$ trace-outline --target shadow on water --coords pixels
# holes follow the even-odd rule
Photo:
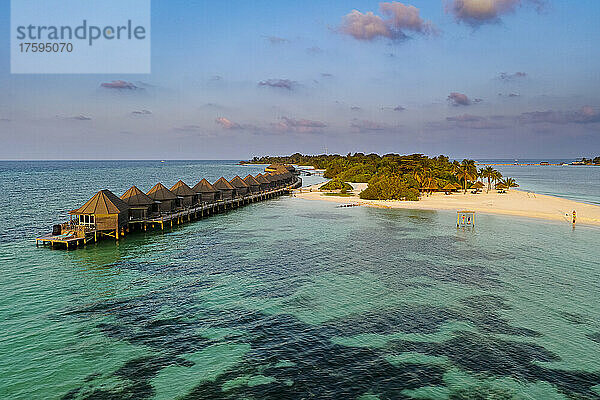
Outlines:
[[[69,311],[66,318],[88,318],[109,315],[116,321],[98,323],[97,328],[108,337],[150,349],[154,355],[135,358],[126,362],[111,375],[124,383],[118,387],[110,390],[94,384],[103,377],[97,373],[89,375],[87,384],[67,393],[63,398],[103,399],[150,398],[156,393],[151,381],[165,368],[170,366],[191,367],[195,364],[183,357],[221,343],[249,344],[250,349],[236,366],[226,370],[213,380],[201,381],[183,398],[189,399],[230,398],[292,399],[309,397],[320,398],[356,398],[366,393],[377,393],[382,400],[404,398],[403,390],[443,385],[443,375],[452,367],[487,377],[509,377],[526,382],[547,381],[569,396],[594,398],[591,387],[600,383],[600,375],[581,371],[559,371],[542,367],[538,363],[558,361],[559,357],[538,345],[519,341],[501,340],[485,333],[503,333],[522,336],[537,336],[536,332],[514,327],[494,314],[507,306],[499,296],[474,296],[463,300],[467,308],[463,312],[440,307],[406,305],[394,310],[362,314],[334,320],[322,325],[307,324],[288,314],[271,315],[243,309],[208,309],[199,305],[192,293],[211,289],[211,283],[206,280],[184,286],[155,292],[129,300],[104,302]],[[442,324],[451,321],[467,321],[478,327],[479,333],[459,331],[441,343],[424,341],[393,340],[382,348],[358,348],[337,344],[332,341],[335,336],[368,333],[383,334],[397,332],[426,334],[438,332]],[[399,365],[389,364],[385,356],[404,352],[415,352],[450,359],[450,365],[404,363]],[[197,332],[210,328],[224,328],[243,333],[230,334],[217,338],[207,338]],[[260,376],[271,378],[260,385],[227,385],[233,381],[249,376]],[[160,318],[162,308],[178,311],[176,317]],[[458,390],[456,398],[465,398],[463,393]]]

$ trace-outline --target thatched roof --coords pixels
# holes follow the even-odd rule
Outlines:
[[[266,177],[259,173],[260,174],[257,174],[255,178],[256,180],[257,181],[262,184],[268,184],[271,182]]]
[[[218,190],[233,190],[235,189],[224,177],[220,177],[213,185],[213,187]]]
[[[110,191],[105,189],[98,192],[80,208],[70,211],[69,214],[80,215],[87,215],[102,214],[106,215],[111,214],[119,214],[129,209],[128,203],[126,203]]]
[[[248,188],[249,186],[243,179],[238,176],[235,176],[231,181],[230,179],[230,184],[236,188]]]
[[[447,184],[441,189],[446,190],[456,190],[456,186],[453,183],[449,183]]]
[[[148,206],[154,204],[154,200],[144,193],[138,188],[134,185],[123,194],[120,198],[126,203],[130,206]]]
[[[156,201],[161,201],[176,200],[177,196],[168,189],[161,183],[158,183],[146,194],[151,198]]]
[[[472,188],[481,189],[485,186],[482,182],[479,181],[475,182],[472,186]]]
[[[173,193],[178,196],[183,197],[195,196],[196,192],[194,191],[186,184],[181,180],[180,180],[169,190]]]
[[[249,174],[244,179],[244,180],[248,185],[253,186],[260,186],[260,182],[257,181],[253,176]]]
[[[294,166],[287,164],[283,166],[290,172],[295,172],[296,170]]]
[[[278,173],[274,174],[271,174],[271,178],[275,181],[282,181],[284,179],[282,175]]]
[[[205,179],[203,178],[200,182],[193,187],[192,190],[197,193],[215,193],[219,191],[210,183]]]

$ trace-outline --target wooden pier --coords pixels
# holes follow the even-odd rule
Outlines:
[[[291,174],[280,177],[273,175],[272,182],[262,188],[258,187],[259,182],[255,181],[254,187],[255,191],[244,195],[237,195],[230,198],[217,199],[210,201],[200,201],[191,205],[175,207],[168,211],[161,210],[159,203],[156,212],[128,212],[135,207],[130,207],[108,190],[100,191],[82,207],[71,212],[72,215],[78,215],[78,219],[54,226],[53,232],[36,238],[36,246],[40,245],[55,248],[76,249],[103,239],[119,240],[132,232],[144,232],[157,229],[163,230],[238,208],[245,205],[269,199],[291,193],[292,190],[301,186],[302,182],[297,176]],[[122,218],[124,213],[126,219]]]

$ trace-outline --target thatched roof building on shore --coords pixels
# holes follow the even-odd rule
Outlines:
[[[180,180],[169,190],[173,193],[180,198],[180,202],[182,206],[189,207],[197,204],[197,196],[196,192],[181,180]]]
[[[134,185],[129,189],[120,197],[129,207],[129,220],[146,220],[152,211],[157,211],[158,204],[157,204],[147,195]]]
[[[244,182],[248,185],[250,186],[250,190],[252,193],[256,193],[260,192],[261,188],[261,184],[251,175],[249,174],[244,178]]]
[[[80,208],[70,211],[69,214],[76,215],[78,224],[93,227],[97,230],[120,230],[120,228],[127,225],[129,217],[129,205],[122,200],[109,190],[104,189],[98,192]]]
[[[197,195],[200,202],[211,202],[215,201],[218,197],[219,191],[209,182],[203,178],[200,182],[195,185],[192,189]]]
[[[219,191],[221,199],[226,200],[232,199],[235,195],[236,190],[224,177],[220,177],[213,185],[213,187]]]
[[[228,182],[235,188],[237,197],[238,196],[244,196],[250,193],[250,186],[241,178],[238,176],[236,176]]]
[[[176,209],[178,205],[179,201],[178,197],[168,189],[161,183],[157,183],[147,194],[150,198],[159,203],[158,210],[166,212],[170,212]]]

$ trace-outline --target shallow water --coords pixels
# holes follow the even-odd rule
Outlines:
[[[600,398],[600,307],[599,229],[517,218],[479,215],[475,230],[456,230],[454,212],[336,208],[334,204],[284,197],[252,205],[162,233],[133,234],[116,244],[106,241],[72,252],[35,248],[31,238],[47,230],[57,216],[81,204],[99,187],[107,187],[120,194],[134,182],[146,190],[159,179],[169,186],[181,177],[191,185],[204,176],[212,179],[258,172],[260,167],[240,167],[231,162],[131,163],[107,162],[74,164],[57,162],[54,166],[3,164],[2,192],[11,206],[3,211],[1,244],[2,278],[0,349],[0,398],[139,398],[332,398],[536,398]]]

